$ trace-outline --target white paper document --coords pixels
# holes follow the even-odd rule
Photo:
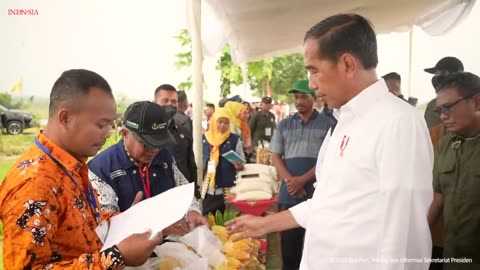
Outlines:
[[[103,250],[117,244],[132,234],[137,233],[142,233],[150,229],[154,235],[184,217],[191,205],[194,198],[194,183],[189,184],[180,186],[166,191],[158,195],[142,201],[128,209],[126,211],[111,218],[107,236],[102,249]]]

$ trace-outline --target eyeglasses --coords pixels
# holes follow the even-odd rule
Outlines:
[[[152,148],[144,143],[140,137],[136,134],[132,132],[130,133],[135,140],[140,144],[142,145],[143,149],[148,150],[155,150],[155,148]]]
[[[437,107],[435,110],[435,112],[447,115],[450,115],[452,112],[455,106],[461,102],[468,99],[472,97],[471,95],[464,97],[448,105],[445,105],[441,107]]]

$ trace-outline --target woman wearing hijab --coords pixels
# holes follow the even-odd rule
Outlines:
[[[252,145],[251,132],[250,128],[248,124],[249,110],[247,106],[243,104],[238,102],[231,101],[226,103],[224,108],[228,114],[231,121],[231,132],[240,136],[244,147],[244,151],[249,157],[252,152]]]
[[[203,211],[204,215],[210,212],[214,213],[219,209],[222,213],[225,209],[224,190],[233,186],[237,170],[242,170],[244,165],[236,162],[231,162],[224,158],[222,155],[232,150],[244,159],[243,147],[239,136],[230,132],[230,121],[229,114],[225,108],[219,108],[212,116],[209,130],[203,135],[203,157],[204,175],[206,175],[208,170],[210,177],[206,178],[202,185]]]

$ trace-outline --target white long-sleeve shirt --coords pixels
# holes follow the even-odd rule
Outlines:
[[[389,93],[384,81],[380,80],[373,84],[340,108],[339,122],[327,143],[322,144],[316,174],[318,184],[312,199],[289,209],[295,219],[306,231],[301,269],[344,270],[348,269],[361,270],[427,270],[429,264],[424,262],[431,256],[431,239],[427,219],[428,209],[433,197],[432,182],[433,152],[427,127],[422,115],[408,104]]]

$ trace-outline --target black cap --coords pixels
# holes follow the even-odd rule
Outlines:
[[[227,98],[222,98],[219,102],[219,106],[220,108],[224,107],[224,106],[228,100]]]
[[[462,62],[458,59],[454,57],[445,57],[440,60],[439,60],[435,66],[436,67],[428,68],[424,69],[425,72],[429,73],[434,74],[438,71],[448,71],[449,73],[458,72],[464,71],[464,67]]]
[[[394,80],[401,81],[401,77],[400,74],[399,74],[395,72],[391,72],[389,73],[384,75],[381,77],[385,80]]]
[[[160,148],[168,144],[175,144],[176,142],[168,129],[168,121],[173,118],[176,112],[176,108],[171,106],[161,106],[155,103],[147,101],[139,101],[141,102],[136,102],[130,105],[125,112],[123,125],[129,130],[137,134],[145,145],[151,148]]]
[[[236,95],[227,99],[229,100],[227,101],[232,101],[242,103],[243,101],[241,97],[239,96],[241,95]]]
[[[261,101],[264,103],[269,104],[273,103],[272,102],[272,98],[270,97],[263,97]]]

